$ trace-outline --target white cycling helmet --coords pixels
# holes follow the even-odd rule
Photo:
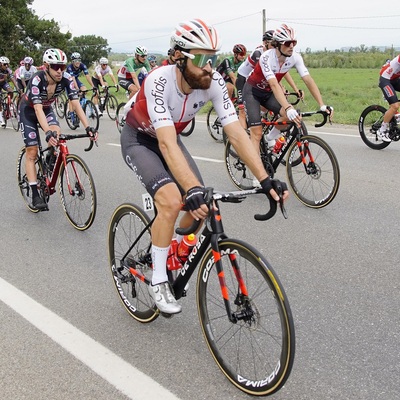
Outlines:
[[[73,52],[71,55],[71,59],[72,61],[76,60],[81,59],[81,57],[80,53],[77,52]]]
[[[24,65],[32,65],[33,63],[33,58],[31,57],[25,57],[23,61],[24,63]]]
[[[108,64],[109,62],[107,58],[106,57],[102,57],[99,59],[99,63],[102,64]]]
[[[46,50],[43,56],[43,62],[50,64],[55,64],[66,65],[67,63],[67,57],[65,53],[61,50],[59,49],[52,48]]]
[[[135,54],[141,56],[147,56],[148,53],[146,48],[143,46],[137,46],[135,50]]]
[[[295,41],[296,39],[295,33],[294,29],[284,24],[283,25],[276,29],[273,34],[273,39],[276,41],[280,43],[287,41]]]
[[[220,49],[221,45],[217,31],[213,27],[209,26],[203,21],[199,19],[192,20],[181,23],[177,26],[171,36],[170,47],[174,48],[178,47],[185,50],[196,49],[212,50],[217,51]]]
[[[9,64],[10,62],[8,58],[4,56],[0,57],[0,63],[5,64]]]

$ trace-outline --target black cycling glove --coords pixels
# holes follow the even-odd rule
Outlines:
[[[46,142],[50,142],[48,141],[52,138],[51,137],[57,138],[57,132],[49,130],[49,131],[46,132],[46,138],[45,136]]]
[[[261,181],[260,184],[262,188],[264,193],[267,195],[269,199],[272,199],[270,192],[271,189],[274,189],[279,196],[282,197],[284,192],[288,190],[285,182],[282,182],[277,179],[272,179],[268,176],[267,178]]]
[[[196,210],[201,207],[202,204],[206,204],[204,199],[205,193],[205,187],[195,186],[188,190],[186,195],[185,204],[185,208],[190,211],[192,211]]]

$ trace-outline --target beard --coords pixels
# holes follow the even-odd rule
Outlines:
[[[204,70],[201,70],[201,74],[198,74],[194,73],[187,68],[183,71],[183,76],[186,81],[192,89],[209,89],[211,85],[212,79],[212,72],[208,72]]]

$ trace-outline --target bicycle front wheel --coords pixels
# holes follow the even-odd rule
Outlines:
[[[147,323],[151,322],[159,316],[159,312],[148,292],[148,285],[152,277],[151,242],[150,218],[142,209],[132,204],[121,204],[114,212],[111,219],[108,230],[108,244],[109,262],[113,281],[118,295],[125,309],[133,318],[142,323]]]
[[[106,110],[108,115],[111,120],[115,121],[116,119],[116,114],[118,105],[118,101],[116,97],[113,95],[109,94],[108,97],[106,104]]]
[[[189,124],[187,126],[180,134],[180,135],[185,137],[189,136],[193,133],[195,125],[195,118],[193,118]]]
[[[207,128],[210,135],[215,141],[219,143],[223,142],[223,130],[222,125],[218,116],[214,108],[215,107],[211,107],[207,114]]]
[[[245,190],[253,189],[253,182],[254,176],[250,170],[246,165],[240,158],[233,146],[228,139],[225,148],[225,164],[228,174],[230,178],[233,183],[238,189]]]
[[[373,149],[378,150],[386,148],[390,143],[383,141],[377,134],[377,132],[381,126],[386,109],[382,106],[378,105],[371,105],[364,110],[361,114],[358,123],[359,132],[362,140],[369,147]]]
[[[119,104],[116,111],[116,122],[117,128],[120,134],[122,131],[122,129],[125,124],[124,110],[124,106],[127,104],[124,102],[123,102]]]
[[[293,142],[288,152],[286,169],[289,183],[295,195],[301,203],[312,208],[321,208],[332,202],[338,191],[340,180],[340,171],[337,159],[333,151],[327,143],[319,137],[310,135],[300,137],[301,145],[298,145],[297,141]],[[302,162],[296,162],[300,158]]]
[[[11,121],[12,126],[15,131],[18,131],[19,128],[18,115],[17,107],[15,101],[12,101],[10,105],[9,112],[9,117]]]
[[[93,102],[89,100],[86,100],[83,109],[88,120],[90,126],[94,128],[97,131],[99,127],[99,117],[98,112]]]
[[[226,239],[219,242],[223,274],[218,274],[213,253],[210,248],[204,257],[199,270],[197,282],[197,301],[201,328],[210,351],[218,366],[229,380],[239,389],[251,395],[262,396],[269,395],[279,390],[289,377],[294,360],[295,350],[295,329],[289,304],[283,288],[277,276],[266,259],[257,251],[242,241],[231,239]],[[227,314],[226,303],[229,303],[231,316]],[[220,276],[225,277],[222,282]]]
[[[59,182],[61,202],[66,216],[68,220],[75,229],[82,231],[88,229],[92,224],[96,215],[97,201],[95,186],[93,178],[89,169],[84,161],[79,156],[72,154],[66,155],[66,164],[62,163],[59,175]]]

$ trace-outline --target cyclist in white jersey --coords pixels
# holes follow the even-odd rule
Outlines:
[[[172,295],[167,276],[166,261],[176,222],[184,199],[186,212],[180,221],[180,227],[189,227],[194,219],[201,220],[207,216],[207,207],[204,200],[204,184],[200,173],[194,161],[181,140],[179,135],[206,103],[211,101],[231,142],[241,157],[261,183],[265,193],[278,201],[278,197],[271,187],[271,181],[251,143],[245,131],[240,124],[223,79],[219,73],[211,69],[217,58],[216,52],[220,47],[218,32],[201,20],[197,19],[178,24],[171,38],[171,48],[175,49],[176,65],[161,66],[151,71],[136,96],[132,107],[127,114],[126,123],[121,134],[121,151],[126,164],[131,168],[154,200],[157,208],[157,216],[152,226],[152,252],[153,270],[152,283],[149,287],[149,292],[161,312],[172,314],[181,312],[181,307]],[[284,200],[288,195],[288,190],[284,190]],[[176,239],[179,243],[183,239],[178,235]]]
[[[262,134],[262,125],[260,115],[260,106],[264,106],[265,108],[281,115],[281,120],[289,120],[294,122],[299,126],[301,122],[301,118],[293,106],[288,102],[279,82],[291,68],[295,68],[299,74],[322,111],[333,112],[333,108],[325,105],[319,90],[304,63],[301,55],[294,52],[294,47],[297,43],[295,35],[294,29],[286,25],[283,25],[274,31],[273,38],[275,48],[265,51],[261,56],[252,73],[248,78],[244,86],[243,93],[243,100],[245,107],[247,117],[247,121],[250,128],[251,139],[256,150],[259,152],[259,145]],[[280,132],[276,129],[276,137],[281,136]]]

